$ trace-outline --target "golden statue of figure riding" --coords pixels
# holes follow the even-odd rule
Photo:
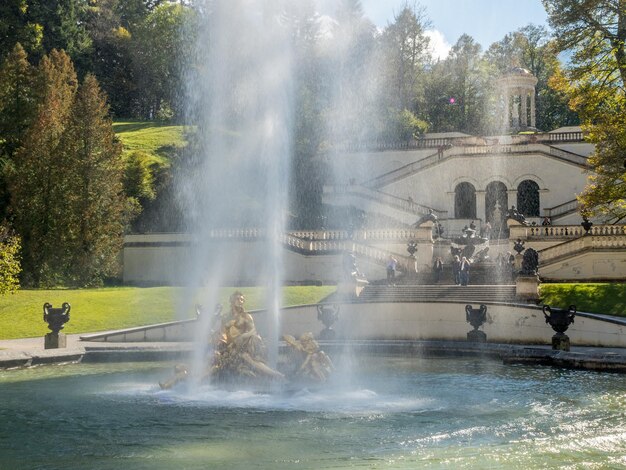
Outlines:
[[[219,327],[210,333],[209,338],[212,348],[202,380],[214,380],[218,383],[238,382],[284,382],[288,380],[284,374],[270,367],[267,363],[267,351],[262,338],[257,332],[253,318],[244,308],[245,298],[241,292],[237,291],[230,296],[230,310],[222,314],[219,308],[216,314]],[[333,369],[331,360],[320,348],[311,333],[305,333],[297,341],[293,336],[285,335],[283,339],[292,349],[291,359],[295,361],[295,372],[290,379],[295,380],[305,379],[309,382],[325,382]],[[175,375],[168,380],[160,383],[161,389],[169,389],[179,383],[188,379],[190,375],[189,369],[184,365],[180,364],[175,367]]]

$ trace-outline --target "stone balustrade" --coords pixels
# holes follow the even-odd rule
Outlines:
[[[540,255],[540,265],[545,265],[559,258],[569,256],[588,249],[622,249],[626,248],[626,234],[619,235],[607,236],[606,235],[596,236],[591,235],[579,238],[568,243],[563,243],[541,250]]]
[[[580,142],[584,140],[584,134],[580,131],[567,132],[536,134],[527,134],[510,136],[478,137],[474,136],[458,137],[436,138],[427,138],[415,140],[393,142],[379,141],[363,142],[346,144],[338,146],[337,149],[349,152],[401,150],[448,147],[455,145],[480,145],[489,146],[500,142],[500,140],[507,140],[514,144],[551,143]]]
[[[455,146],[446,146],[441,151],[391,171],[365,183],[367,185],[373,187],[381,187],[403,177],[414,173],[437,162],[448,158],[462,156],[477,156],[505,154],[518,154],[547,153],[557,158],[582,166],[587,165],[587,158],[578,154],[547,145],[548,141],[528,143],[530,141],[486,144],[475,143],[476,138],[469,140],[464,140],[455,141]],[[487,142],[491,139],[481,139]]]
[[[523,240],[542,240],[559,239],[568,240],[583,237],[586,233],[585,229],[579,225],[565,225],[543,226],[523,226],[515,225],[510,227],[510,238],[515,239],[519,238]],[[603,236],[626,235],[626,225],[593,225],[588,235],[599,236]]]
[[[280,241],[286,245],[296,249],[313,253],[321,253],[345,250],[352,251],[354,246],[358,246],[360,242],[375,242],[406,243],[411,240],[432,241],[431,229],[427,227],[414,229],[356,230],[351,235],[346,231],[339,230],[321,231],[297,231],[281,234]],[[143,234],[125,236],[124,247],[191,245],[195,239],[189,234]],[[264,237],[264,231],[256,229],[231,230],[225,229],[223,230],[212,230],[208,232],[208,238],[235,240],[252,240]],[[390,253],[380,249],[388,257]],[[371,254],[376,249],[372,248]]]
[[[420,204],[408,199],[404,199],[390,194],[385,193],[359,185],[336,185],[334,186],[324,186],[323,190],[325,195],[347,195],[375,201],[388,206],[394,207],[418,216],[427,215],[431,209],[440,218],[448,211],[437,210]],[[401,168],[385,174],[380,177],[365,183],[374,187],[384,184],[395,179],[395,174],[401,175],[413,171],[409,167],[413,167],[417,164],[421,164],[422,160],[419,162],[413,163]]]
[[[393,253],[387,250],[357,243],[352,240],[304,240],[289,234],[285,234],[281,241],[287,245],[303,251],[320,254],[327,254],[345,251],[351,252],[369,259],[378,264],[385,264],[392,254],[398,261],[398,270],[403,271],[414,269],[415,259],[408,256],[404,256]]]
[[[579,203],[577,199],[572,200],[567,202],[551,208],[544,208],[544,215],[548,217],[553,218],[557,217],[563,214],[569,213],[575,211],[579,208]]]

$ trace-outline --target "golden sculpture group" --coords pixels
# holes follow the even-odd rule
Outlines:
[[[257,332],[252,316],[244,310],[245,298],[242,293],[237,291],[230,296],[230,310],[225,313],[218,311],[217,328],[210,333],[209,341],[212,347],[211,355],[207,361],[207,366],[201,379],[214,381],[218,383],[263,382],[280,382],[301,381],[305,383],[322,383],[326,381],[333,369],[333,365],[329,357],[322,351],[311,333],[305,333],[298,339],[287,334],[283,338],[291,348],[289,373],[284,374],[270,367],[267,363],[267,351],[262,338]],[[188,379],[190,375],[189,370],[185,365],[176,365],[175,374],[171,379],[159,384],[162,389],[168,389],[180,382]]]

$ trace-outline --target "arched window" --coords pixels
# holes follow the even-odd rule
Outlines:
[[[539,187],[537,183],[531,180],[524,180],[519,185],[517,189],[517,211],[527,217],[540,217],[540,208]]]
[[[456,186],[455,191],[455,218],[460,219],[466,218],[469,219],[476,219],[476,199],[475,188],[471,183],[463,182]]]
[[[485,219],[490,222],[494,228],[500,226],[508,208],[508,197],[506,185],[499,181],[493,181],[487,185],[485,197]]]

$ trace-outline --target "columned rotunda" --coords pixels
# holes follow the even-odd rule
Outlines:
[[[535,115],[536,111],[535,104],[535,90],[538,80],[530,71],[522,68],[513,68],[506,74],[497,81],[503,108],[503,118],[502,122],[503,128],[507,131],[518,131],[535,130],[536,126]]]

